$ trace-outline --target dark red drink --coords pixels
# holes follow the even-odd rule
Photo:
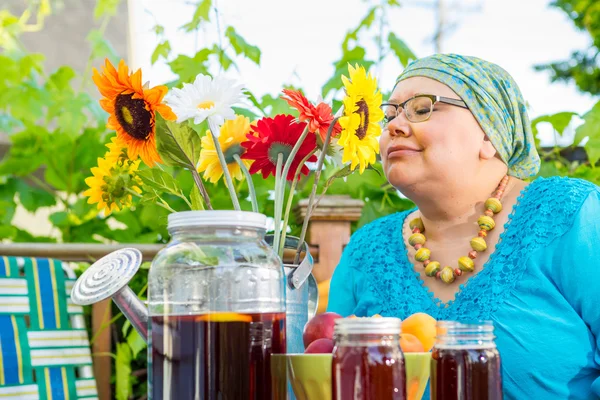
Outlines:
[[[365,318],[354,320],[344,320],[336,321],[336,346],[333,353],[332,370],[332,399],[337,400],[401,400],[406,399],[406,377],[404,359],[399,343],[400,323],[385,325],[386,320],[395,320],[391,318]],[[367,329],[362,329],[359,325],[363,325]]]
[[[431,386],[432,399],[443,400],[502,400],[501,369],[499,353],[496,348],[468,349],[438,349],[434,348],[432,353]]]
[[[475,324],[468,324],[449,321],[438,321],[438,334],[432,353],[430,386],[432,400],[502,400],[503,398],[500,355],[494,343],[493,326],[491,322],[486,322]]]
[[[228,313],[205,314],[207,315],[184,316],[152,317],[152,396],[154,400],[167,399],[235,400],[241,399],[256,400],[272,400],[270,358],[271,354],[285,354],[285,313],[264,313],[250,314]]]

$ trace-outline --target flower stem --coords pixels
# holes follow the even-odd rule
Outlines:
[[[307,209],[302,228],[294,260],[294,264],[299,263],[300,254],[312,213],[312,207],[315,197],[324,161],[331,138],[333,129],[337,123],[339,117],[334,118],[327,131],[325,140],[324,141],[322,151],[319,157],[312,189],[311,193],[309,197]]]
[[[238,211],[240,210],[240,206],[235,190],[230,173],[229,172],[225,158],[216,134],[218,131],[218,126],[214,126],[216,125],[210,116],[208,119],[209,131],[212,137],[214,144],[225,178],[227,187],[235,210]]]
[[[246,166],[238,154],[234,154],[234,158],[240,167],[247,181],[251,199],[252,207],[253,212],[258,212],[258,205],[254,186],[251,175],[248,170]]]
[[[171,212],[175,213],[176,211],[169,206],[165,201],[161,199],[163,201],[161,202],[155,202],[154,204],[166,209]],[[140,194],[129,188],[126,188],[126,191],[131,194],[139,198],[143,198],[142,197]]]
[[[287,232],[288,222],[296,186],[299,183],[302,167],[306,162],[317,150],[313,150],[303,159],[296,170],[288,199],[282,230],[282,238],[279,251],[283,258],[283,252],[285,240]]]
[[[205,188],[201,178],[196,168],[194,167],[189,170],[192,174],[194,181],[200,192],[207,208],[209,209],[207,210],[213,210],[212,204],[211,204],[209,195],[208,194]]]
[[[276,252],[278,250],[280,241],[281,233],[281,215],[282,201],[280,193],[280,186],[283,186],[283,190],[285,190],[285,186],[284,186],[282,181],[285,177],[282,178],[282,174],[283,154],[279,153],[277,157],[276,171],[275,188],[275,198],[274,217],[275,221],[274,234],[273,248]]]

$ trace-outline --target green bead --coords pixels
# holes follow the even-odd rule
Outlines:
[[[440,276],[440,278],[444,283],[448,284],[452,283],[455,279],[455,274],[453,270],[448,266],[447,266],[442,269]]]
[[[417,251],[415,255],[415,259],[420,262],[423,262],[429,259],[431,252],[430,254],[430,250],[424,247],[422,247]]]
[[[462,271],[467,272],[473,272],[474,270],[474,262],[471,258],[464,256],[459,258],[458,262],[458,266]]]
[[[500,212],[502,209],[502,204],[500,200],[496,198],[492,197],[493,198],[488,198],[485,203],[486,210],[487,209],[488,209],[492,210],[495,214]]]
[[[495,225],[493,218],[484,215],[479,217],[478,221],[477,221],[480,228],[481,229],[488,231],[494,229]]]
[[[425,231],[425,229],[422,221],[421,218],[415,218],[409,222],[409,226],[411,230],[411,232],[414,228],[418,228],[419,229],[421,233]]]
[[[480,237],[474,237],[470,242],[472,249],[478,252],[482,252],[486,250],[487,249],[487,245],[484,238]]]
[[[413,246],[417,244],[424,244],[426,241],[426,239],[424,235],[420,233],[415,233],[411,235],[408,240],[410,245]]]
[[[440,269],[440,263],[436,261],[431,261],[425,268],[425,274],[430,277],[431,277],[435,276]]]

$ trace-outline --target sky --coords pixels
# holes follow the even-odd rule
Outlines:
[[[562,111],[573,111],[583,115],[600,99],[578,92],[573,84],[550,83],[547,73],[534,71],[533,65],[566,59],[573,50],[588,48],[592,39],[584,32],[577,31],[572,22],[561,10],[549,7],[550,0],[471,0],[453,1],[446,0],[446,18],[454,28],[443,37],[442,51],[476,56],[498,64],[508,71],[518,83],[528,104],[531,118]],[[230,24],[251,44],[258,46],[263,51],[260,67],[245,59],[239,60],[240,72],[231,70],[226,75],[237,79],[258,96],[268,93],[276,95],[286,83],[302,87],[309,99],[316,100],[324,84],[333,73],[333,62],[341,57],[341,44],[347,31],[358,25],[373,1],[352,0],[213,0],[219,11],[221,31]],[[133,68],[143,67],[144,81],[150,80],[152,85],[166,82],[174,77],[163,59],[151,66],[150,57],[158,40],[152,29],[157,22],[163,26],[175,54],[193,55],[199,49],[218,40],[217,24],[204,25],[197,35],[184,33],[179,27],[190,21],[195,8],[191,0],[128,0],[131,18],[129,63]],[[406,43],[419,58],[435,53],[432,37],[435,30],[436,14],[429,4],[434,5],[434,0],[400,0],[402,7],[389,13],[390,29]],[[383,89],[388,92],[402,68],[396,60],[388,59],[375,72]],[[555,142],[551,127],[541,124],[542,144],[550,145]],[[374,44],[367,47],[367,54],[372,56],[377,49]],[[570,144],[569,134],[559,143]],[[581,122],[575,119],[573,126]]]

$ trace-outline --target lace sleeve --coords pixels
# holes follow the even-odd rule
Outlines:
[[[591,333],[590,338],[595,349],[593,356],[597,369],[597,373],[591,389],[596,396],[600,396],[600,306],[598,302],[600,298],[600,279],[598,275],[598,270],[600,255],[600,191],[596,190],[590,193],[576,216],[574,224],[559,240],[557,244],[557,254],[559,258],[555,263],[556,285],[565,298],[582,319]]]

